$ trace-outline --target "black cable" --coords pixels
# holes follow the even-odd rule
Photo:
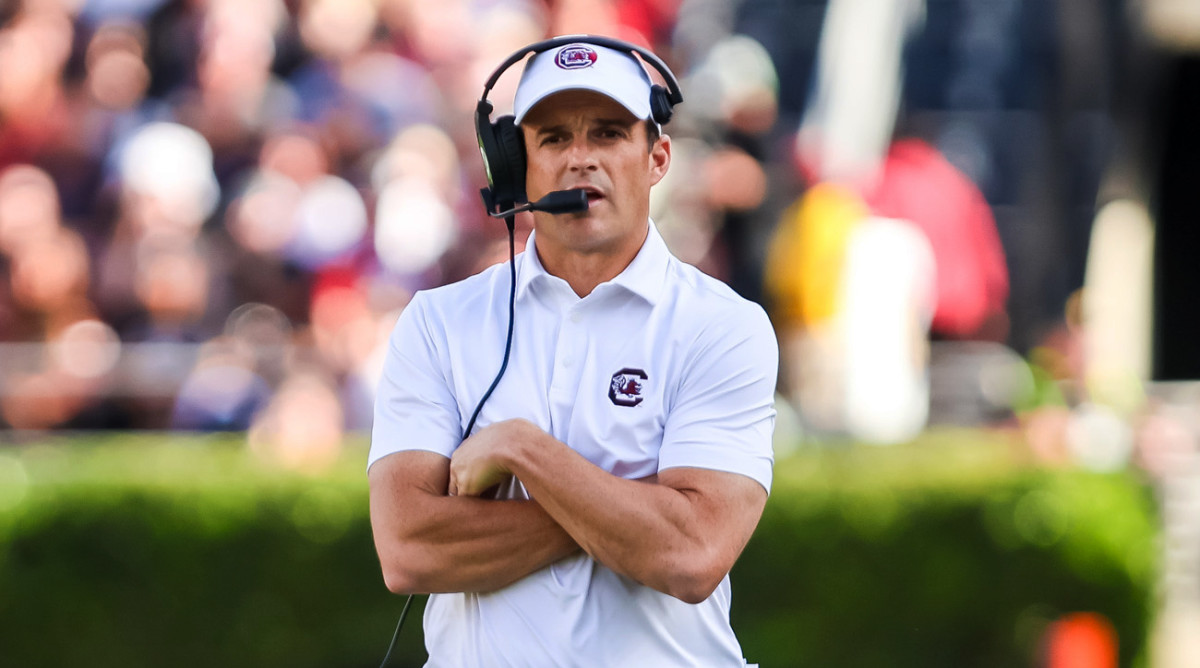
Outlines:
[[[501,366],[496,377],[475,408],[463,436],[464,441],[471,434],[476,420],[484,404],[497,386],[504,374],[508,365],[513,337],[515,314],[515,284],[516,280],[515,261],[515,247],[514,216],[505,218],[509,234],[510,258],[510,280],[509,317],[506,344]]]
[[[495,378],[475,408],[463,436],[463,441],[470,435],[482,407],[497,386],[506,371],[510,355],[514,329],[515,313],[515,285],[516,281],[515,258],[515,216],[507,216],[505,220],[509,233],[510,267],[510,281],[509,314],[506,343],[501,366]],[[389,660],[412,602],[414,594],[409,594],[401,613],[386,654],[379,668],[385,668]]]
[[[388,662],[395,646],[402,626],[413,599],[413,595],[409,594],[401,613],[399,620],[384,658],[381,664],[380,668],[384,668]]]

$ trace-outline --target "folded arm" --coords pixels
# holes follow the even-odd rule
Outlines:
[[[500,588],[578,550],[578,545],[536,502],[447,496],[450,460],[440,454],[412,450],[389,455],[374,463],[369,472],[371,523],[387,588],[396,593],[491,591]]]
[[[488,426],[463,443],[452,459],[450,492],[459,495],[479,494],[507,472],[517,476],[548,515],[588,554],[615,571],[640,583],[693,604],[706,599],[726,575],[752,535],[767,499],[766,491],[757,481],[739,474],[686,467],[664,469],[653,482],[622,479],[599,468],[533,424],[523,420],[512,420]]]

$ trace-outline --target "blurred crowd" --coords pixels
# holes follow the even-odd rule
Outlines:
[[[477,192],[484,182],[471,119],[484,79],[508,53],[548,35],[585,32],[612,35],[664,50],[674,30],[678,2],[399,0],[21,0],[0,9],[0,343],[0,416],[8,428],[248,429],[256,443],[309,443],[318,450],[348,431],[369,426],[373,387],[390,327],[414,291],[462,278],[507,256],[503,227],[485,217]],[[733,99],[734,109],[680,121],[679,177],[662,192],[659,220],[682,254],[720,274],[723,261],[711,252],[721,210],[752,209],[764,199],[764,168],[743,151],[702,139],[746,106]],[[491,95],[502,111],[515,87],[516,75],[504,78]],[[759,105],[769,114],[775,85],[767,80]],[[520,219],[518,244],[528,236],[530,219]],[[773,118],[755,118],[758,127],[770,127]]]
[[[938,411],[938,378],[956,394],[954,373],[938,375],[930,340],[977,344],[953,349],[978,366],[972,391],[993,408],[1010,409],[1038,380],[1010,364],[1034,350],[1050,373],[1073,374],[1070,306],[1082,285],[1088,233],[1115,132],[1109,112],[1114,88],[1102,75],[1066,104],[1057,91],[1080,89],[1071,66],[1093,66],[1112,40],[1106,33],[1051,54],[1071,27],[1047,19],[1059,4],[954,0],[438,0],[14,0],[0,5],[0,424],[11,429],[157,429],[248,430],[253,445],[302,461],[330,456],[345,432],[366,429],[388,332],[413,292],[465,277],[508,256],[504,228],[486,217],[477,192],[484,183],[471,117],[484,80],[508,53],[549,35],[580,33],[611,35],[654,49],[680,75],[686,99],[668,129],[674,140],[673,169],[653,194],[652,214],[673,252],[769,308],[784,354],[780,390],[806,429],[886,441],[909,437]],[[489,95],[503,114],[517,82],[516,68]],[[1095,3],[1093,22],[1103,34],[1119,2]],[[1062,168],[1072,181],[1045,191],[1046,174]],[[532,221],[518,217],[518,252]],[[1008,370],[978,383],[996,363]]]

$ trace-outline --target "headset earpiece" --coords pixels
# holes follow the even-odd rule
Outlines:
[[[673,106],[670,100],[670,93],[666,88],[655,83],[651,88],[650,104],[652,118],[660,125],[666,125],[670,120],[673,114]]]
[[[523,140],[520,129],[516,126],[514,117],[510,115],[503,116],[491,123],[489,116],[493,105],[482,99],[477,106],[475,119],[478,142],[486,173],[489,193],[484,198],[492,201],[486,204],[489,208],[503,204],[502,209],[526,202],[525,186],[526,158]]]
[[[512,114],[499,117],[494,124],[498,146],[501,154],[500,162],[503,166],[503,178],[498,180],[499,186],[493,185],[494,190],[498,193],[498,201],[508,201],[509,196],[515,204],[527,203],[526,186],[526,154],[522,132],[515,122],[515,118]]]

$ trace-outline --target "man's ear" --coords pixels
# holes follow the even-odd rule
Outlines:
[[[665,176],[669,168],[671,160],[671,140],[668,135],[662,134],[655,142],[650,151],[648,157],[651,173],[651,186],[655,185],[661,181]]]

